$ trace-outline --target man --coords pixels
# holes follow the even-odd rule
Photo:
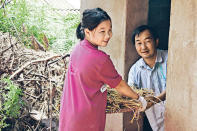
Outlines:
[[[150,27],[146,25],[142,25],[135,29],[132,35],[132,41],[135,46],[137,52],[142,58],[137,61],[131,68],[129,72],[128,81],[128,83],[131,87],[133,85],[142,88],[153,90],[154,94],[154,96],[158,96],[161,100],[165,100],[166,79],[167,65],[167,60],[168,56],[167,51],[157,49],[157,48],[159,41],[158,36],[154,30]],[[152,106],[148,109],[145,112],[150,124],[153,131],[164,131],[164,112],[165,108],[164,106],[164,102],[162,101]]]

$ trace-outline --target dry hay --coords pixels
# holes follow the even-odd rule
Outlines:
[[[107,87],[107,102],[106,113],[115,113],[128,112],[132,111],[133,113],[133,117],[131,119],[131,123],[133,123],[133,120],[138,120],[139,118],[139,113],[138,111],[141,106],[141,104],[138,100],[129,98],[124,96],[122,96],[114,89],[110,89],[112,88]],[[149,101],[147,97],[145,96],[153,96],[153,91],[144,89],[138,89],[138,88],[133,86],[132,89],[140,95],[145,97],[146,100]]]

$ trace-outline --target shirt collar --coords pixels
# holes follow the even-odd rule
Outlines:
[[[81,41],[81,45],[85,46],[89,48],[98,50],[98,46],[96,46],[90,43],[88,40],[85,39]]]
[[[162,63],[163,61],[163,57],[162,59],[161,53],[158,49],[157,52],[156,63]]]
[[[147,65],[143,59],[144,58],[141,58],[139,63],[141,68],[143,68],[150,69],[151,70],[155,68],[153,67],[152,69]],[[162,59],[161,52],[158,50],[157,50],[156,63],[162,63],[163,61],[163,57]],[[155,63],[155,65],[156,65],[156,64]]]

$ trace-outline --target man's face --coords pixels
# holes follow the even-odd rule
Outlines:
[[[150,32],[148,31],[150,30],[144,30],[144,31],[140,33],[141,34],[135,36],[135,46],[138,53],[143,59],[148,59],[155,58],[156,56],[156,48],[158,44],[158,40],[155,41],[152,36]]]

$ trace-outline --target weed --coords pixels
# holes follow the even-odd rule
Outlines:
[[[22,92],[20,88],[13,84],[11,80],[7,79],[3,78],[5,79],[0,80],[2,81],[0,82],[5,84],[4,88],[1,88],[2,95],[0,99],[1,102],[0,107],[0,129],[3,128],[7,127],[9,125],[4,121],[8,118],[17,118],[20,114],[20,110],[23,103],[21,99]]]
[[[66,15],[59,14],[53,10],[53,8],[48,5],[40,3],[44,1],[30,0],[13,0],[3,8],[0,9],[0,31],[5,32],[9,32],[13,35],[18,37],[22,40],[21,41],[26,47],[31,48],[32,43],[31,42],[31,38],[32,34],[41,44],[45,44],[43,42],[43,36],[46,35],[49,41],[50,49],[61,51],[68,51],[76,42],[75,32],[76,28],[79,23],[80,19],[80,15],[79,12],[71,12],[64,14]]]

